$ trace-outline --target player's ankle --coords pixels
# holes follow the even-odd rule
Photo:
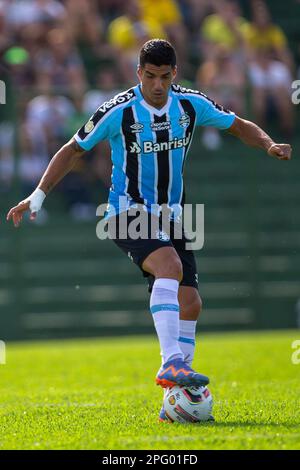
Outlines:
[[[183,358],[183,354],[178,353],[174,353],[176,354],[173,354],[169,356],[164,357],[163,364],[163,366],[167,363],[176,359],[181,359],[183,362],[184,356]]]

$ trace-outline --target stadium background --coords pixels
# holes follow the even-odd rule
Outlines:
[[[300,254],[299,186],[300,164],[296,154],[299,144],[299,108],[291,103],[291,82],[299,77],[300,29],[300,2],[295,0],[229,2],[200,0],[127,1],[115,0],[36,0],[30,1],[0,0],[0,79],[6,83],[8,104],[0,106],[0,336],[2,340],[153,332],[146,286],[137,268],[109,241],[99,241],[96,236],[95,206],[106,201],[110,176],[109,150],[105,143],[86,156],[81,167],[68,176],[48,198],[36,224],[26,221],[18,231],[4,222],[7,209],[31,192],[52,155],[103,101],[135,83],[136,56],[141,44],[153,36],[169,37],[177,48],[179,57],[179,82],[203,90],[222,104],[259,123],[276,139],[293,145],[295,158],[290,162],[279,162],[265,156],[262,152],[246,147],[234,138],[209,130],[196,132],[185,173],[188,202],[205,203],[205,246],[197,254],[201,294],[204,301],[200,330],[227,329],[292,328],[300,325]]]

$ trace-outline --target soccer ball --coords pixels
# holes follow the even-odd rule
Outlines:
[[[164,401],[164,407],[166,415],[171,421],[176,421],[181,423],[194,422],[199,422],[208,421],[212,419],[211,415],[213,402],[212,396],[208,388],[203,386],[194,386],[190,387],[178,386],[170,387],[165,394]]]

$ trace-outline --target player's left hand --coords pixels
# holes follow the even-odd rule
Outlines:
[[[276,158],[280,160],[291,160],[292,148],[290,144],[273,144],[268,150],[268,155],[269,155]]]

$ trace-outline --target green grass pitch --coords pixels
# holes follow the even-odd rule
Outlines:
[[[280,332],[213,334],[200,335],[197,339],[197,348],[194,368],[211,377],[210,389],[214,398],[214,415],[217,423],[188,425],[159,423],[157,419],[162,397],[162,390],[154,384],[154,378],[160,362],[158,343],[154,336],[28,343],[7,344],[7,365],[0,365],[1,392],[0,409],[0,449],[186,449],[300,449],[300,365],[292,364],[292,342],[300,338],[300,330]]]

